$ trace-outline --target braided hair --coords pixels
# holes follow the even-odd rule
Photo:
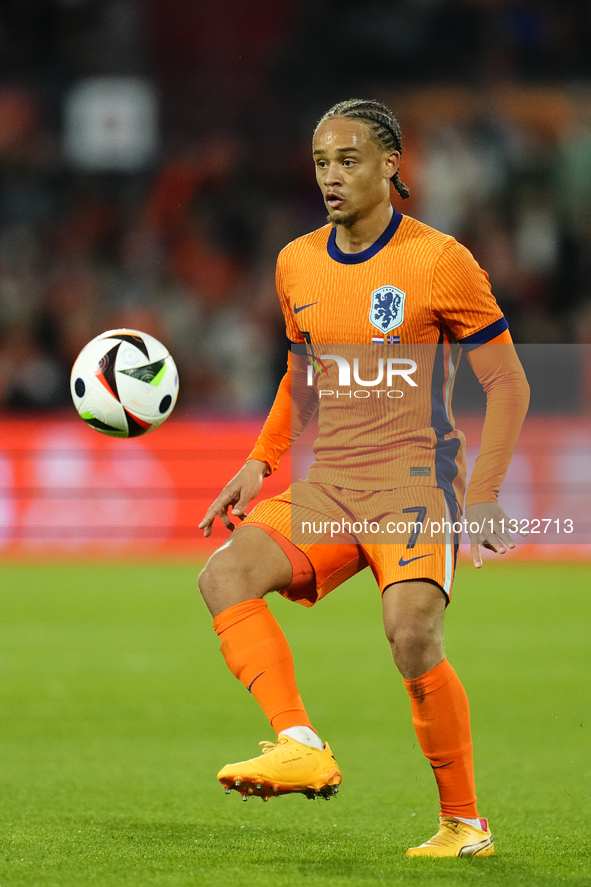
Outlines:
[[[374,100],[350,99],[336,104],[326,112],[316,125],[318,126],[330,118],[339,116],[351,119],[357,119],[366,123],[370,130],[372,140],[383,150],[397,151],[402,155],[402,140],[400,128],[398,121],[392,112],[383,104]],[[391,179],[396,190],[403,199],[410,197],[410,191],[400,179],[398,170]]]

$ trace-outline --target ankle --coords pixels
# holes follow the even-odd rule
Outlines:
[[[286,736],[298,742],[318,749],[323,751],[324,746],[318,734],[310,727],[302,725],[297,725],[285,729],[280,732],[278,737]]]

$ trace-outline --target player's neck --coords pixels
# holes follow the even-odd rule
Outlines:
[[[372,211],[372,213],[357,220],[351,227],[337,226],[335,242],[338,249],[345,253],[358,253],[370,247],[382,234],[392,219],[393,207],[389,204],[381,204]]]

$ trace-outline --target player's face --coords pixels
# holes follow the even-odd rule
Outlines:
[[[367,125],[361,121],[336,116],[322,123],[315,132],[313,142],[313,153],[316,169],[316,177],[332,222],[349,228],[359,219],[369,214],[378,205],[389,200],[390,179],[398,168],[400,156],[398,152],[381,149],[372,138]]]

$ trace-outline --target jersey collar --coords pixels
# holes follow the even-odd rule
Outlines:
[[[374,257],[391,239],[397,230],[402,219],[402,214],[394,208],[392,217],[387,227],[376,241],[366,249],[357,253],[344,253],[336,246],[336,226],[333,226],[328,238],[327,249],[329,256],[334,260],[343,264],[360,264]]]

